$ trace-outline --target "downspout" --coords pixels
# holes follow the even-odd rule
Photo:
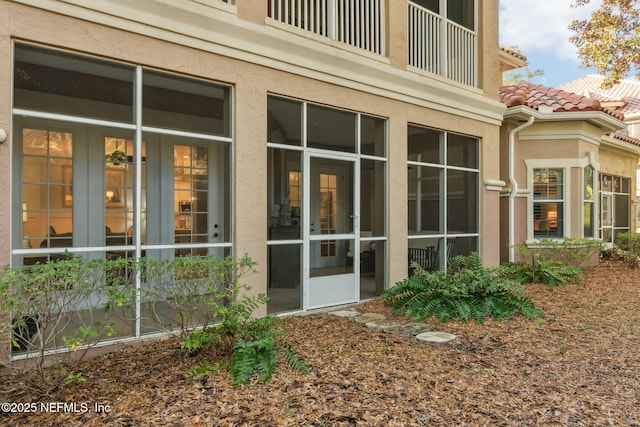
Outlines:
[[[515,128],[509,132],[508,141],[509,145],[508,150],[509,160],[509,165],[508,177],[510,185],[508,215],[509,247],[509,261],[514,263],[515,257],[515,199],[518,189],[518,185],[515,176],[515,135],[523,129],[532,125],[534,121],[534,116],[530,116],[527,122]]]

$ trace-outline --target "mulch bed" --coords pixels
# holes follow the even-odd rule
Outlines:
[[[313,369],[307,376],[280,366],[272,382],[233,387],[225,371],[197,378],[185,378],[184,373],[201,362],[183,359],[176,354],[177,341],[160,341],[86,359],[79,368],[87,382],[63,386],[55,394],[40,400],[109,405],[109,413],[0,413],[0,426],[221,426],[244,425],[275,426],[300,425],[325,426],[540,425],[573,426],[640,425],[640,270],[604,263],[586,273],[582,283],[553,288],[537,284],[527,285],[527,295],[546,313],[543,319],[529,319],[519,316],[500,323],[490,320],[482,325],[451,322],[436,325],[436,329],[458,335],[458,339],[446,344],[425,343],[398,332],[376,331],[348,319],[319,313],[282,319],[289,340]],[[358,310],[390,314],[390,310],[377,300],[361,304]],[[32,402],[30,395],[14,392],[0,401]],[[5,376],[0,391],[14,388],[19,378]]]

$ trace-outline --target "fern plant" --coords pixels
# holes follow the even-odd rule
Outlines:
[[[434,316],[440,323],[451,319],[467,322],[473,319],[477,323],[483,323],[487,317],[491,317],[497,320],[502,320],[519,313],[529,317],[541,316],[542,312],[535,307],[534,303],[523,294],[524,288],[516,281],[504,278],[496,269],[484,268],[477,252],[467,257],[459,256],[451,259],[447,271],[428,272],[416,265],[416,274],[406,279],[382,294],[386,304],[394,308],[394,314],[404,314],[416,322]]]
[[[223,260],[220,269],[214,273],[210,272],[202,277],[214,277],[201,301],[206,304],[207,318],[216,320],[216,324],[205,324],[188,332],[181,343],[181,347],[187,356],[203,355],[205,357],[214,355],[229,359],[228,369],[234,385],[247,384],[256,373],[259,381],[264,382],[271,379],[279,360],[283,360],[293,369],[306,373],[310,372],[310,368],[283,338],[284,333],[278,330],[279,320],[276,316],[270,316],[255,318],[254,314],[261,305],[267,303],[268,299],[264,294],[248,295],[249,287],[237,282],[245,273],[252,270],[255,263],[246,256],[236,261],[230,258]],[[195,258],[194,263],[199,263]]]

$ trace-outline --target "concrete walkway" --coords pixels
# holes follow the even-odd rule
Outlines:
[[[417,339],[421,341],[437,343],[447,343],[457,338],[457,336],[446,332],[434,331],[433,325],[422,322],[416,322],[402,323],[392,320],[387,319],[385,315],[377,313],[362,313],[354,309],[337,309],[339,310],[329,311],[328,314],[340,317],[344,317],[363,324],[367,327],[374,329],[397,332],[413,336]]]

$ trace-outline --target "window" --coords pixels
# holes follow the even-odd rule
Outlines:
[[[23,127],[22,132],[22,159],[23,163],[22,186],[23,199],[21,203],[22,211],[22,244],[23,248],[70,246],[72,237],[72,203],[73,133],[69,132]]]
[[[209,82],[143,69],[140,83],[134,66],[17,43],[15,50],[14,102],[16,138],[15,189],[20,198],[17,208],[23,221],[13,224],[23,232],[15,233],[13,248],[21,251],[14,259],[16,264],[37,262],[60,256],[63,250],[108,257],[132,256],[136,245],[142,245],[147,254],[155,253],[149,245],[181,245],[175,250],[161,249],[151,256],[163,257],[193,253],[210,253],[215,246],[229,246],[229,166],[230,154],[229,88]],[[142,98],[137,100],[133,89],[138,83],[144,88]],[[143,127],[142,138],[136,140],[135,131],[137,121]],[[144,115],[136,118],[134,106],[139,101]],[[187,247],[196,243],[198,248]]]
[[[604,243],[614,244],[619,233],[628,232],[630,224],[630,179],[622,177],[604,174],[599,174],[600,190],[600,237]]]
[[[477,138],[416,126],[409,126],[408,133],[408,211],[409,251],[410,261],[420,260],[425,268],[432,270],[446,267],[447,260],[456,255],[468,255],[478,250],[479,221],[479,142]]]
[[[583,238],[591,238],[595,237],[595,206],[594,183],[594,175],[595,171],[593,167],[589,166],[584,168],[583,183]]]
[[[141,257],[162,259],[191,254],[228,255],[231,248],[230,217],[231,91],[229,87],[211,82],[152,70],[138,66],[16,42],[14,49],[13,147],[12,266],[29,265],[66,256],[65,251],[87,258],[126,258]],[[141,314],[132,311],[128,316],[132,321],[119,320],[117,336],[146,333]],[[166,309],[167,321],[175,314]],[[135,87],[142,88],[142,96],[137,95]],[[136,106],[140,106],[143,115],[138,115]]]
[[[537,168],[533,170],[533,194],[534,198],[533,207],[533,222],[534,238],[563,238],[564,210],[564,171],[560,168]]]
[[[447,18],[452,21],[470,30],[475,30],[474,13],[475,7],[474,0],[447,0]]]

